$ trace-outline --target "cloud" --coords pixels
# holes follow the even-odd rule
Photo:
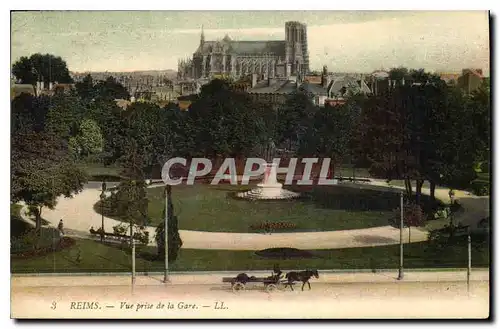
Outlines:
[[[410,12],[403,15],[380,15],[376,19],[354,20],[338,20],[334,14],[330,20],[324,19],[308,26],[308,39],[311,67],[316,70],[326,64],[331,70],[346,71],[370,71],[377,68],[404,65],[414,68],[421,67],[431,70],[435,69],[451,71],[456,71],[468,66],[489,67],[489,31],[488,16],[486,12]],[[153,28],[154,24],[127,23],[126,27],[117,28],[117,24],[106,26],[110,28],[95,27],[76,25],[72,28],[63,25],[59,28],[40,30],[30,26],[24,27],[26,20],[22,20],[23,29],[12,30],[12,53],[13,57],[39,52],[50,52],[61,56],[66,59],[71,69],[81,68],[90,69],[106,66],[109,70],[132,69],[153,69],[176,68],[178,58],[190,56],[199,44],[200,28],[169,28],[163,27]],[[284,23],[283,26],[239,28],[204,29],[206,40],[216,40],[228,35],[234,40],[283,40],[285,36]]]
[[[242,36],[245,37],[268,37],[271,35],[284,35],[284,26],[279,28],[253,28],[235,29],[237,28],[229,29],[204,29],[204,33],[206,38],[210,39],[210,37],[218,37],[228,35],[232,37]],[[166,33],[177,34],[190,34],[201,35],[201,29],[174,29],[169,31],[166,31]]]

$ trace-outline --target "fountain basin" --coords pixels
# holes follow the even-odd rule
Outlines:
[[[270,200],[291,199],[300,197],[300,193],[293,192],[282,188],[282,184],[277,182],[277,177],[276,164],[274,163],[267,164],[267,169],[262,182],[258,184],[256,188],[249,191],[237,193],[236,196],[240,198],[248,199],[253,200]]]

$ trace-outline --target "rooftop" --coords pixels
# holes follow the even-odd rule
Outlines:
[[[279,56],[285,56],[285,41],[281,40],[275,41],[274,40],[270,41],[233,41],[228,37],[223,40],[219,41],[205,41],[202,46],[199,48],[197,52],[204,53],[220,50],[220,51],[227,50],[228,52],[242,55],[247,54],[262,54],[266,53],[273,54]]]
[[[247,92],[252,93],[269,93],[286,94],[291,93],[296,90],[297,86],[296,82],[288,80],[276,80],[270,79],[272,80],[263,80],[259,82],[252,88]]]

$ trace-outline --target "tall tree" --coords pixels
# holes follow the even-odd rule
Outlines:
[[[353,103],[348,103],[338,106],[328,106],[324,109],[316,112],[313,119],[313,124],[309,127],[301,144],[299,153],[303,156],[308,156],[327,157],[332,159],[331,166],[341,163],[347,157],[352,155],[351,147],[353,130],[359,114],[359,108]]]
[[[167,241],[168,245],[168,258],[169,262],[175,262],[177,259],[179,250],[182,246],[182,240],[179,233],[178,226],[178,218],[175,214],[172,199],[171,186],[167,186],[164,193],[168,194],[168,198],[164,198],[169,200],[168,207],[169,211],[168,222],[168,237]],[[163,220],[160,225],[157,227],[155,236],[157,244],[158,250],[157,254],[159,259],[163,259],[165,256],[165,229],[164,231],[165,224]],[[165,216],[165,207],[163,213],[163,219]]]
[[[12,135],[11,175],[12,179],[11,198],[12,202],[24,201],[29,206],[35,209],[36,228],[40,230],[41,224],[42,208],[47,207],[53,209],[59,196],[71,197],[75,193],[80,192],[87,179],[85,173],[76,167],[68,156],[68,151],[65,142],[52,134],[41,132],[31,132],[21,131]]]
[[[234,92],[228,82],[216,79],[203,87],[200,96],[191,106],[187,123],[190,125],[190,129],[196,136],[194,142],[196,154],[210,157],[231,156],[246,156],[263,140],[263,127],[257,118],[259,109],[248,95]]]
[[[363,118],[358,137],[362,140],[360,152],[368,155],[372,165],[372,171],[387,179],[404,179],[408,195],[412,195],[411,180],[416,180],[416,189],[415,200],[418,205],[424,179],[430,181],[432,191],[437,183],[449,186],[467,186],[474,177],[470,154],[474,154],[473,142],[478,136],[474,133],[473,114],[468,108],[463,96],[454,89],[447,87],[443,81],[425,72],[413,72],[421,82],[416,84],[400,86],[385,95],[374,97],[367,103],[367,107],[363,111]]]
[[[81,82],[77,82],[75,85],[76,90],[78,94],[85,103],[87,103],[94,99],[96,96],[96,91],[92,77],[89,73],[83,79]]]
[[[68,83],[72,83],[73,81],[70,75],[66,62],[61,57],[50,54],[43,54],[37,53],[27,57],[22,57],[13,64],[12,71],[14,75],[21,83],[35,85],[37,81],[43,81],[47,87],[50,82]]]
[[[72,92],[70,94],[58,93],[51,97],[49,109],[46,115],[46,120],[45,131],[52,133],[67,141],[68,141],[70,137],[75,137],[78,133],[81,122],[85,117],[87,111],[81,100],[76,93]]]
[[[278,108],[277,137],[279,144],[288,143],[291,149],[293,145],[299,145],[301,140],[305,137],[306,132],[312,123],[314,115],[317,109],[306,94],[298,91],[291,94],[287,99],[284,105]]]
[[[126,99],[126,100],[130,99],[130,95],[126,88],[113,77],[109,76],[106,80],[97,82],[93,88],[96,96],[101,98],[114,100],[115,99]]]

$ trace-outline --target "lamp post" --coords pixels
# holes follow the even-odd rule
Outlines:
[[[468,241],[468,258],[467,277],[467,290],[469,294],[470,289],[470,285],[471,267],[471,243],[470,228],[468,231],[467,243]]]
[[[106,183],[107,182],[103,181],[101,187],[102,192],[101,192],[100,196],[101,202],[101,235],[100,233],[101,238],[101,242],[103,242],[104,238],[104,220],[103,207],[105,196],[106,187]]]
[[[165,208],[164,229],[164,245],[165,259],[164,278],[163,282],[167,283],[169,282],[168,275],[168,227],[169,207],[171,191],[171,185],[166,185],[165,188]]]
[[[401,210],[400,215],[400,262],[399,267],[398,280],[402,280],[404,278],[403,267],[403,238],[404,218],[404,195],[402,191],[400,194],[400,206]]]
[[[454,204],[454,197],[455,193],[454,193],[453,189],[450,189],[448,194],[450,199],[450,215],[449,213],[450,221],[450,235],[452,235],[454,230],[454,220],[453,216],[454,216],[453,212]]]

